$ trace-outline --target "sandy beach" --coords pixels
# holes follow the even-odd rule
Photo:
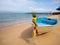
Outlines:
[[[12,25],[2,28],[0,28],[0,45],[60,45],[60,17],[57,15],[54,16],[50,16],[49,18],[53,18],[53,17],[58,19],[59,23],[55,26],[51,26],[47,27],[43,26],[45,27],[37,27],[39,30],[39,35],[34,39],[32,38],[33,34],[32,28],[32,24],[28,22],[22,23],[24,24]]]

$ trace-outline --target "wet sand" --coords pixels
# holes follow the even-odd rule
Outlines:
[[[50,26],[52,27],[48,26],[50,27],[37,27],[39,30],[39,35],[34,39],[31,37],[33,36],[32,25],[28,22],[24,23],[20,25],[21,24],[15,25],[13,25],[2,28],[0,28],[0,45],[60,45],[60,20],[59,23],[59,24],[55,26]],[[59,16],[55,16],[54,17],[58,17],[57,19],[59,20]],[[52,17],[54,16],[52,16],[50,16]],[[50,17],[49,16],[49,18],[50,18]]]

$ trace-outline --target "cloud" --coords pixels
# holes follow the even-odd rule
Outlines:
[[[42,5],[44,3],[40,2],[39,4],[36,2],[32,0],[0,0],[0,12],[1,10],[4,11],[11,11],[22,12],[26,12],[39,11],[44,11],[45,9],[38,6],[38,5]],[[32,6],[32,10],[31,8]]]
[[[29,10],[32,10],[34,12],[38,12],[45,11],[45,9],[43,8],[36,7],[38,8],[34,7],[29,7]]]
[[[42,2],[40,1],[39,3],[33,0],[0,0],[0,11],[7,11],[20,12],[34,12],[32,11],[39,12],[43,11],[41,12],[46,11],[51,11],[53,10],[48,8],[50,7],[46,7],[50,5],[49,3],[49,5],[47,4],[45,3],[47,2]],[[53,5],[57,3],[60,3],[58,2],[53,2]]]
[[[6,10],[11,11],[24,11],[22,12],[27,11],[29,10],[29,7],[34,6],[35,8],[36,3],[37,2],[35,2],[31,0],[32,1],[28,0],[1,0],[0,3],[1,1],[0,6],[0,10],[4,10],[8,11]]]
[[[5,11],[11,11],[13,9],[14,11],[14,3],[10,0],[3,0],[1,1],[0,2],[0,10]]]

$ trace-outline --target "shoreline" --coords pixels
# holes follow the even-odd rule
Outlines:
[[[0,23],[0,28],[4,28],[9,26],[18,25],[22,24],[26,22],[30,22],[27,20],[24,21],[20,20],[15,20],[17,21],[7,22]]]

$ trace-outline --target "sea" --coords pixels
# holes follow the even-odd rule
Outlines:
[[[32,22],[32,14],[30,13],[0,13],[0,27],[5,27],[10,25],[14,25],[21,24],[27,22]],[[43,13],[41,14],[36,14],[38,18],[43,17],[50,16],[52,14],[48,13],[44,13],[46,14]]]

